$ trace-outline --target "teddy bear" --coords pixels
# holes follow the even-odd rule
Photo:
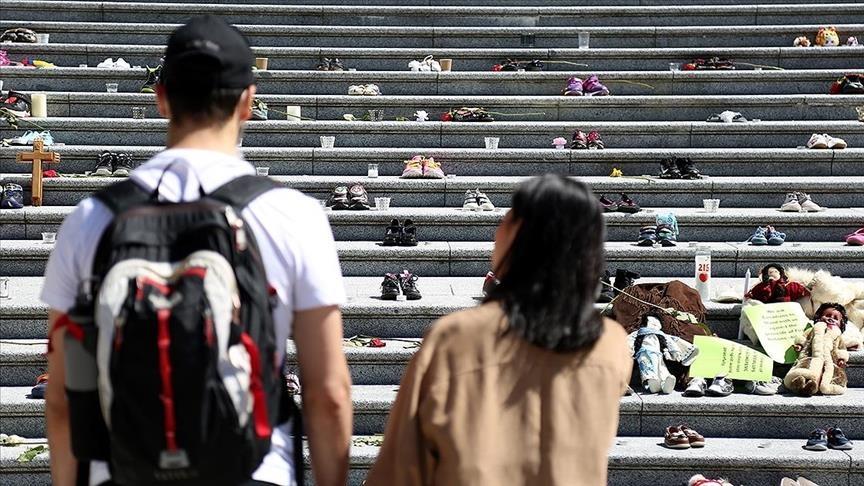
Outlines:
[[[815,42],[816,46],[823,47],[834,47],[839,46],[840,42],[839,36],[837,32],[835,27],[827,27],[823,28],[820,28],[816,35]]]
[[[798,300],[808,317],[813,318],[818,307],[827,302],[835,302],[843,305],[846,310],[849,324],[843,334],[847,349],[859,349],[864,348],[864,337],[861,330],[864,325],[864,284],[856,282],[836,276],[824,270],[814,271],[791,267],[787,270],[788,280],[798,282],[805,286],[809,292],[809,296]]]
[[[845,393],[847,385],[847,378],[844,369],[850,357],[842,336],[848,319],[844,307],[836,303],[824,303],[817,309],[812,327],[805,330],[803,334],[796,339],[794,347],[799,354],[797,359],[784,379],[784,386],[790,391],[802,396],[811,396],[820,391],[824,395],[841,395]]]
[[[798,36],[793,42],[793,47],[810,47],[811,43],[809,39],[805,36]]]
[[[684,366],[690,366],[698,354],[698,348],[681,338],[664,333],[661,329],[661,321],[653,315],[647,315],[644,320],[643,326],[628,335],[628,344],[639,369],[641,381],[645,390],[654,393],[671,393],[674,389],[677,381],[675,377],[671,375],[665,361],[679,362]]]

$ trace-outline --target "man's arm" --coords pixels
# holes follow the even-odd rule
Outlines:
[[[77,464],[71,450],[68,404],[65,393],[65,367],[63,343],[65,329],[54,330],[55,324],[63,313],[52,308],[49,313],[48,327],[53,346],[52,352],[47,355],[48,363],[49,383],[46,390],[46,410],[47,434],[49,443],[52,484],[56,486],[74,486],[76,482]]]
[[[310,448],[312,468],[316,484],[320,486],[344,486],[347,482],[352,424],[351,381],[343,349],[343,331],[341,313],[338,306],[328,306],[294,313],[293,333],[298,355],[303,404],[303,411]]]

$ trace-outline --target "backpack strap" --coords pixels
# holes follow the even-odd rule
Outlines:
[[[279,183],[267,177],[262,177],[254,175],[245,175],[234,179],[214,190],[208,196],[231,206],[236,209],[242,210],[250,203],[258,197],[271,190],[284,187]]]
[[[129,178],[125,180],[114,184],[98,192],[93,196],[111,210],[114,215],[116,216],[137,205],[143,204],[149,200],[151,195],[142,187]]]

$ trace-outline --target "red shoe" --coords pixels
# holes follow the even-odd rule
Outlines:
[[[571,149],[588,149],[588,139],[584,133],[580,130],[578,130],[574,133],[571,145]]]
[[[591,131],[587,137],[587,148],[596,150],[597,149],[604,149],[605,145],[597,131]]]

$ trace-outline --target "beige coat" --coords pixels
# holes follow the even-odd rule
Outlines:
[[[605,320],[605,331],[592,350],[576,353],[556,353],[535,347],[515,335],[501,332],[507,328],[500,306],[491,303],[446,316],[433,325],[407,369],[389,419],[381,451],[367,479],[366,486],[517,486],[532,485],[557,486],[606,486],[607,456],[617,431],[620,399],[629,381],[633,361],[628,351],[625,332],[615,321]]]
[[[816,322],[813,327],[796,340],[796,344],[802,345],[802,349],[797,360],[784,379],[784,384],[787,389],[795,393],[806,396],[814,395],[817,391],[825,395],[840,395],[846,393],[847,381],[845,370],[836,365],[837,360],[843,360],[848,362],[849,354],[846,349],[840,329],[836,327],[828,328],[824,322]]]

